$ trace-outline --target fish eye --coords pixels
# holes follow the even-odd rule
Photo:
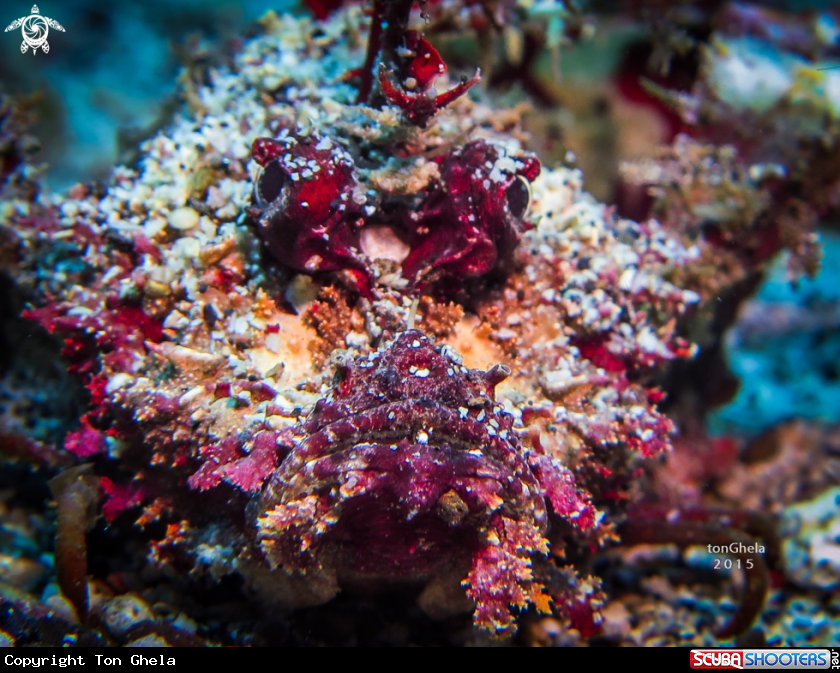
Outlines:
[[[531,192],[529,183],[521,176],[517,175],[514,180],[505,191],[505,196],[511,213],[515,218],[520,219],[525,216],[530,206],[531,200]]]
[[[269,205],[277,199],[286,183],[287,177],[285,172],[278,161],[271,161],[264,169],[258,179],[256,193],[258,205],[264,207]]]

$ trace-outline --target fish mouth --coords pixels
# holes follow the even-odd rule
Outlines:
[[[367,443],[355,445],[307,463],[303,472],[292,476],[277,505],[262,508],[266,514],[259,521],[261,539],[272,538],[285,550],[272,562],[289,566],[298,563],[303,547],[296,540],[305,540],[305,555],[316,565],[335,568],[361,577],[402,579],[424,577],[442,565],[466,562],[484,543],[499,516],[520,520],[524,511],[535,529],[544,533],[544,500],[503,463],[488,456],[478,447],[467,451],[442,444],[421,444],[404,439],[394,444]],[[304,502],[329,504],[303,520],[296,518],[293,524],[286,514],[301,511]],[[268,521],[290,521],[290,525],[274,530]]]
[[[513,444],[502,438],[504,431],[476,419],[466,407],[454,409],[442,405],[428,406],[417,400],[400,400],[375,406],[358,415],[338,418],[315,428],[280,469],[264,493],[263,504],[289,502],[315,494],[327,494],[337,510],[342,510],[348,500],[370,493],[393,500],[389,507],[403,510],[406,521],[422,512],[431,510],[445,493],[454,492],[467,507],[471,517],[482,517],[503,507],[509,517],[517,511],[531,511],[540,522],[545,506],[538,484],[524,458]],[[424,413],[417,414],[418,404]]]

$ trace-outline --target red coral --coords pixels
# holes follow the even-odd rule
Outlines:
[[[257,403],[272,400],[276,397],[277,393],[271,386],[263,382],[258,382],[244,381],[239,383],[239,387],[243,390],[250,392],[252,400]]]
[[[232,396],[232,390],[230,382],[223,382],[214,385],[213,388],[214,399],[221,399],[228,398]]]
[[[380,65],[379,74],[379,82],[385,96],[389,102],[401,108],[407,121],[421,128],[425,128],[431,118],[439,111],[467,92],[471,88],[480,81],[480,69],[476,69],[476,74],[470,80],[464,79],[452,89],[438,95],[430,95],[423,91],[419,93],[411,93],[402,88],[397,88],[389,78],[389,72],[384,65]],[[419,67],[415,69],[419,71],[424,78],[429,76],[428,69]],[[446,68],[440,60],[444,73]],[[438,53],[429,45],[430,49],[436,54]],[[412,79],[419,84],[419,80]],[[415,58],[412,63],[419,60]]]
[[[569,609],[569,617],[571,627],[579,631],[581,635],[584,639],[588,639],[598,635],[602,632],[602,626],[600,620],[600,615],[594,610],[591,602],[586,600],[576,600],[571,602]]]
[[[413,0],[374,0],[365,64],[359,69],[352,72],[358,74],[361,79],[358,102],[380,106],[387,101],[401,108],[408,122],[423,128],[437,112],[464,94],[481,79],[479,70],[471,80],[464,79],[452,89],[437,96],[431,88],[435,79],[447,71],[447,67],[437,50],[416,31],[407,30],[410,12],[414,4]],[[374,90],[374,78],[378,74],[379,92]],[[390,79],[395,74],[400,84],[395,85]]]
[[[70,362],[70,370],[82,374],[89,374],[97,367],[97,356],[101,355],[103,361],[117,371],[130,371],[135,361],[134,352],[145,353],[144,341],[160,342],[164,336],[161,322],[147,315],[139,306],[128,304],[116,297],[108,297],[103,307],[98,298],[90,301],[90,305],[82,307],[90,310],[70,314],[71,309],[78,308],[75,304],[50,301],[45,307],[23,311],[23,317],[36,320],[49,332],[65,335],[63,354]]]
[[[586,358],[595,366],[603,369],[608,372],[625,372],[628,368],[623,360],[608,349],[606,343],[610,335],[608,334],[599,334],[584,338],[577,338],[572,340],[572,344],[578,348],[582,357]]]
[[[409,76],[415,80],[414,87],[420,92],[426,92],[433,84],[435,79],[439,76],[446,73],[448,68],[439,53],[425,38],[415,31],[405,31],[405,48],[414,55],[409,62],[408,71]]]
[[[65,439],[65,449],[73,453],[81,458],[86,458],[97,454],[102,453],[106,450],[105,435],[91,426],[87,414],[81,418],[82,426],[79,430],[68,433]]]
[[[93,376],[86,387],[89,391],[91,396],[90,405],[93,409],[99,407],[106,400],[107,392],[106,394],[107,378],[100,376]]]
[[[543,455],[525,452],[517,439],[511,417],[494,401],[494,388],[510,371],[500,365],[487,372],[467,369],[447,349],[437,348],[419,331],[404,332],[382,350],[340,365],[333,388],[302,425],[287,434],[291,452],[270,479],[260,499],[258,524],[260,545],[271,566],[303,571],[327,578],[419,582],[432,580],[440,573],[462,568],[467,594],[476,602],[475,623],[498,633],[513,627],[513,608],[548,604],[541,584],[533,579],[532,562],[549,551],[544,535],[548,526],[547,498],[557,514],[581,530],[594,525],[594,509],[565,466]]]
[[[161,323],[146,314],[140,306],[130,305],[123,304],[114,309],[109,317],[109,322],[124,329],[124,331],[139,332],[145,340],[151,341],[157,343],[163,339],[163,328]]]
[[[109,523],[114,521],[121,513],[127,510],[140,505],[145,497],[144,489],[141,485],[129,484],[118,484],[106,477],[101,477],[101,486],[106,495],[106,500],[102,508],[102,512]]]
[[[624,419],[622,425],[622,433],[628,446],[632,449],[640,451],[644,457],[649,458],[668,451],[670,447],[669,437],[674,431],[674,424],[668,417],[658,415],[652,407],[647,414],[637,417],[628,414]]]
[[[402,59],[409,59],[407,65],[401,69],[405,72],[401,88],[397,88],[389,77],[394,73],[388,69],[384,63],[380,63],[378,78],[381,89],[387,100],[402,109],[408,122],[423,129],[436,112],[450,104],[480,81],[480,69],[470,80],[464,79],[457,85],[445,93],[437,95],[432,88],[434,81],[447,72],[448,68],[437,50],[416,31],[405,31],[403,38]]]

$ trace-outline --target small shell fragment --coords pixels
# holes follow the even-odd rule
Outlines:
[[[184,207],[174,210],[169,217],[169,225],[176,229],[184,231],[195,228],[199,223],[200,217],[199,213],[191,207]]]

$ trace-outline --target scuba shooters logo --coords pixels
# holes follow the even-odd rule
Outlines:
[[[832,661],[837,661],[837,654],[828,649],[692,649],[690,653],[690,665],[692,669],[791,669],[800,670],[832,668]]]
[[[691,650],[691,668],[696,669],[743,669],[743,652],[738,650]]]

